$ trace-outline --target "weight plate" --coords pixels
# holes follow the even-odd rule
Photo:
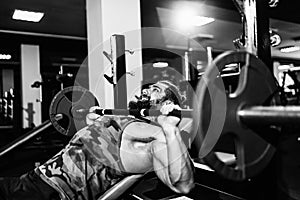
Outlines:
[[[227,179],[239,181],[255,176],[264,169],[271,159],[276,149],[259,136],[255,131],[243,124],[238,118],[237,111],[246,106],[266,105],[268,100],[276,90],[276,82],[269,69],[255,56],[246,52],[238,51],[240,52],[226,52],[218,56],[206,70],[204,75],[197,85],[196,97],[194,101],[194,110],[193,114],[194,120],[194,127],[197,127],[197,134],[195,139],[196,145],[199,151],[199,157],[204,159],[206,163],[218,173]],[[240,70],[235,91],[231,92],[222,84],[226,78],[221,75],[222,70],[232,64],[239,66]],[[221,159],[217,152],[224,152],[235,157],[234,161],[229,163]],[[215,126],[222,127],[220,132],[214,132],[210,130]]]
[[[73,136],[77,131],[86,126],[86,114],[76,112],[76,110],[81,109],[88,109],[93,106],[98,106],[99,104],[95,96],[91,92],[84,88],[79,86],[71,86],[73,87],[68,87],[62,90],[56,94],[52,101],[50,105],[49,111],[50,119],[53,125],[57,131],[65,135],[69,136]],[[58,120],[57,116],[62,115],[62,119]]]

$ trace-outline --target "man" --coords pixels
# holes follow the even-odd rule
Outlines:
[[[180,109],[179,105],[181,96],[177,87],[167,81],[161,81],[151,86],[137,102],[130,102],[129,107],[138,109],[147,108],[151,108],[160,109],[163,115],[156,118],[150,117],[146,121],[132,117],[110,116],[106,116],[102,117],[93,113],[87,115],[87,119],[89,126],[77,132],[66,147],[46,163],[35,169],[33,173],[26,174],[19,179],[7,179],[2,181],[10,186],[0,187],[0,200],[2,192],[2,199],[98,199],[104,192],[123,178],[131,174],[144,173],[154,170],[159,178],[174,191],[180,193],[188,193],[193,186],[193,168],[185,145],[182,140],[178,126],[180,118],[166,115],[174,109]],[[92,112],[98,107],[94,107],[90,109]]]

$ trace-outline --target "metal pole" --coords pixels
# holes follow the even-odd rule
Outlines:
[[[1,147],[0,153],[0,157],[4,155],[12,150],[26,142],[30,139],[42,132],[44,130],[52,125],[50,121],[51,120],[47,120],[39,126],[34,129],[25,135],[18,138],[14,141],[11,143],[7,145],[2,148]]]
[[[142,174],[138,174],[134,175],[131,175],[126,177],[112,187],[108,190],[96,200],[112,200],[119,199],[120,196],[124,194],[125,191],[129,189],[132,185],[136,183],[140,180],[141,180],[144,175]]]
[[[243,3],[244,14],[245,14],[244,20],[243,24],[245,33],[245,47],[247,51],[255,55],[257,55],[257,21],[256,4],[256,0],[244,0]]]
[[[249,52],[253,54],[258,56],[267,66],[273,73],[273,68],[271,58],[270,40],[269,25],[269,17],[268,2],[265,0],[258,0],[260,1],[252,0],[243,0],[242,7],[238,6],[239,8],[243,9],[243,23],[245,44],[245,49]],[[239,1],[235,0],[233,1]]]
[[[255,125],[257,126],[262,125],[299,125],[300,123],[300,106],[254,106],[252,107],[246,108],[238,111],[237,114],[238,117],[242,123],[250,126]]]
[[[113,78],[114,96],[114,107],[119,109],[123,108],[123,109],[127,108],[127,90],[126,71],[126,67],[125,46],[125,36],[123,35],[112,35],[111,40],[112,51],[111,53],[113,62],[112,67]]]
[[[256,4],[257,20],[256,18],[257,24],[257,55],[266,65],[270,70],[273,74],[273,65],[271,57],[270,29],[269,20],[269,8],[268,1],[266,0],[258,0]]]
[[[98,109],[94,111],[96,112],[94,113],[101,115],[121,115],[128,116],[126,115],[139,116],[143,116],[141,117],[148,116],[158,116],[163,114],[159,111],[161,110],[154,110],[148,109],[136,110],[118,109]],[[186,110],[174,110],[169,114],[171,115],[181,117],[192,118],[192,110],[188,109],[184,109]],[[79,112],[81,112],[80,109]]]
[[[212,51],[212,47],[208,46],[206,49],[207,53],[207,66],[211,65],[211,64],[213,60]]]

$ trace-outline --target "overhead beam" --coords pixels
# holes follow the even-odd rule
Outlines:
[[[23,35],[35,36],[42,37],[47,37],[54,38],[67,39],[78,40],[82,40],[84,41],[88,39],[86,37],[82,37],[66,35],[50,34],[44,33],[30,32],[24,31],[20,31],[8,30],[0,29],[0,33],[16,34]]]

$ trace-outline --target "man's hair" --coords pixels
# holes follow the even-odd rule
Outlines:
[[[162,84],[166,86],[167,87],[164,92],[165,92],[166,95],[163,97],[162,102],[168,100],[172,101],[175,104],[182,106],[183,102],[185,101],[185,97],[180,91],[179,87],[171,82],[172,81],[166,80],[162,80],[157,82],[158,84]]]

